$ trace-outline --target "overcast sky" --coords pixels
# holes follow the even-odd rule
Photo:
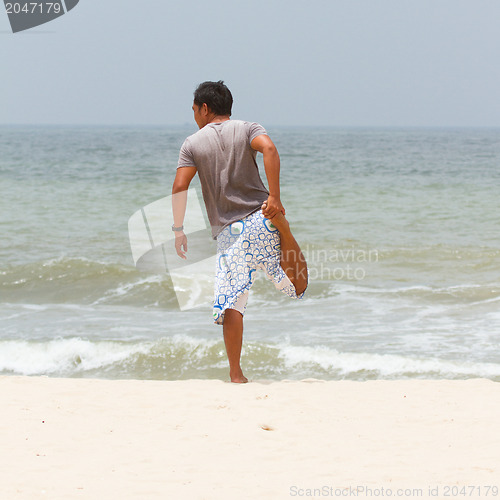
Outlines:
[[[496,0],[212,0],[146,0],[82,0],[74,9],[58,19],[28,31],[12,34],[5,9],[0,4],[0,55],[2,63],[0,124],[192,124],[192,93],[199,81],[224,79],[234,96],[233,117],[274,125],[397,126],[500,126],[500,1]]]

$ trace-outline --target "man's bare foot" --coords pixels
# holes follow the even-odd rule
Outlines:
[[[308,281],[308,277],[307,264],[299,246],[292,234],[289,224],[282,212],[278,212],[275,216],[269,219],[273,225],[277,228],[280,234],[280,240],[281,252],[280,265],[294,286],[297,296],[302,294],[307,287]],[[264,201],[262,208],[264,213],[267,205]]]
[[[234,375],[234,376],[230,374],[231,382],[234,383],[247,383],[248,381],[248,379],[244,376],[242,372],[238,373],[240,374]]]

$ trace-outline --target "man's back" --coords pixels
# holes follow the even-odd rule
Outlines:
[[[212,235],[214,240],[225,226],[248,215],[261,208],[262,203],[267,200],[269,193],[262,181],[255,158],[257,152],[251,148],[251,142],[258,136],[266,133],[265,129],[258,124],[237,120],[226,120],[221,122],[210,123],[186,139],[180,151],[178,167],[196,166],[199,175],[208,216],[212,229]]]

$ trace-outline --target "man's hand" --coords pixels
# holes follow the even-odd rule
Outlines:
[[[176,251],[179,256],[184,259],[187,259],[185,252],[187,252],[187,237],[184,233],[183,231],[180,231],[175,233],[175,245]]]
[[[274,196],[270,195],[266,202],[266,206],[262,210],[264,217],[270,219],[275,216],[278,212],[282,212],[283,215],[285,215],[285,210],[279,198]]]

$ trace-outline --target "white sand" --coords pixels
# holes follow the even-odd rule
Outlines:
[[[357,498],[388,497],[388,488],[397,499],[397,488],[422,489],[422,493],[408,491],[398,498],[447,498],[446,486],[467,486],[467,495],[453,495],[457,498],[495,498],[487,486],[500,486],[500,384],[488,380],[442,381],[418,380],[353,382],[347,381],[254,382],[242,386],[215,380],[164,381],[117,381],[31,377],[0,377],[1,416],[0,421],[0,499],[15,499],[218,499],[353,498],[358,485],[372,490],[358,493]]]

